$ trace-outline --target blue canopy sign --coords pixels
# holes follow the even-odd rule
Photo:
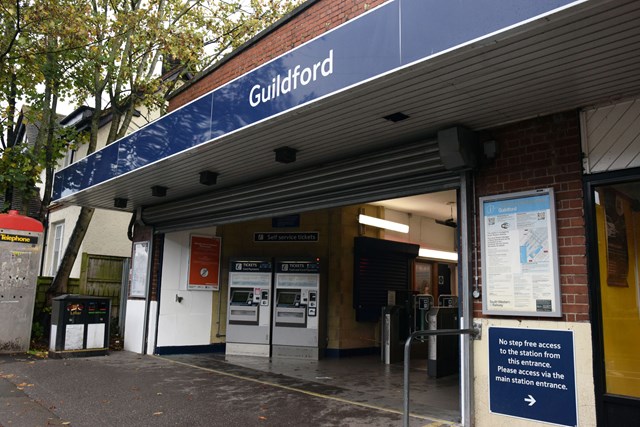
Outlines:
[[[58,200],[176,155],[181,155],[202,144],[206,144],[231,133],[400,69],[404,68],[529,21],[582,2],[578,0],[467,0],[451,1],[429,0],[391,0],[299,46],[210,92],[56,173],[52,200]]]

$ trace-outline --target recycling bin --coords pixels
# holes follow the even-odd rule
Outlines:
[[[53,358],[80,357],[104,355],[108,354],[109,340],[109,327],[111,304],[110,298],[68,294],[54,298],[52,302],[52,314],[49,356]]]

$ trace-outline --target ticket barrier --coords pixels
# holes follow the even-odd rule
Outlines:
[[[229,301],[227,317],[226,350],[226,355],[242,355],[270,357],[271,322],[270,301],[272,274],[272,264],[270,260],[236,260],[231,260],[229,276]]]
[[[409,335],[416,330],[417,313],[416,309],[417,299],[418,296],[409,291],[388,291],[388,306],[382,307],[381,320],[381,361],[386,364],[390,364],[398,362],[402,362],[405,342]],[[411,350],[411,354],[412,358],[426,357],[426,344],[415,343]]]
[[[317,360],[321,357],[324,349],[322,345],[323,341],[320,336],[319,322],[320,314],[320,285],[319,260],[307,260],[281,261],[276,262],[275,286],[275,303],[273,313],[273,336],[271,349],[273,357],[280,357]]]
[[[427,373],[429,377],[437,378],[457,373],[459,369],[459,337],[454,335],[446,336],[430,336],[428,339],[428,354]],[[459,329],[458,310],[457,305],[445,307],[441,306],[432,307],[428,312],[428,330],[451,329]],[[457,302],[457,298],[446,300]]]
[[[432,295],[428,294],[420,294],[415,296],[415,331],[421,331],[428,330],[429,326],[429,314],[430,310],[434,307],[434,299]]]

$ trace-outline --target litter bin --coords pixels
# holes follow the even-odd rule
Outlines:
[[[49,356],[55,358],[97,356],[107,354],[109,345],[109,326],[111,302],[110,298],[77,295],[68,294],[54,298],[52,302],[52,314]]]

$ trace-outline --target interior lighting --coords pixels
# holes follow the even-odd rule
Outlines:
[[[165,197],[167,193],[167,187],[157,185],[152,187],[151,188],[152,192],[152,196],[157,197]]]
[[[114,198],[114,207],[117,208],[125,208],[127,207],[128,199],[124,198],[116,198],[118,197]]]
[[[453,261],[458,262],[458,256],[457,252],[443,251],[424,248],[420,248],[418,255],[419,257],[430,258],[440,260]]]
[[[409,226],[407,225],[370,216],[366,215],[360,214],[358,220],[360,224],[368,225],[389,230],[407,234],[409,231]]]
[[[205,171],[201,171],[199,174],[199,182],[204,185],[210,186],[211,185],[215,185],[217,182],[218,173],[206,170]]]
[[[287,146],[282,147],[274,149],[275,154],[275,158],[276,162],[287,164],[287,163],[291,163],[296,161],[296,156],[297,150]]]
[[[409,116],[402,112],[396,112],[383,117],[383,119],[393,122],[399,122],[405,120],[409,118]]]

